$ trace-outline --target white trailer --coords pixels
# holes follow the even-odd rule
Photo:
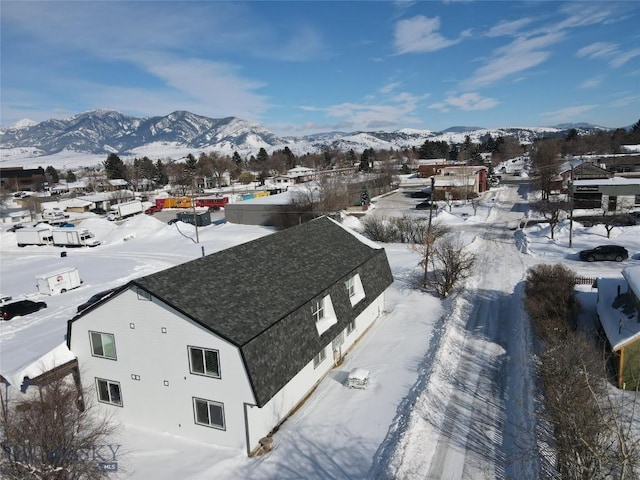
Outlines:
[[[43,275],[36,276],[37,286],[39,293],[49,295],[56,295],[78,287],[82,284],[77,268],[68,268]]]
[[[120,220],[143,212],[143,206],[141,201],[137,200],[129,202],[114,205],[110,207],[110,212],[106,219],[113,221],[116,220]]]
[[[26,227],[15,231],[16,239],[18,247],[23,247],[29,245],[48,245],[52,243],[52,231],[50,227]]]
[[[87,229],[60,228],[52,230],[53,238],[53,246],[79,247],[84,246],[93,247],[101,244],[101,242],[95,238],[94,234]]]

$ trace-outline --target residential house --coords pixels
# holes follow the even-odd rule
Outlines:
[[[385,250],[327,217],[323,217],[130,282],[109,298],[89,308],[68,322],[68,347],[77,357],[84,384],[90,387],[100,406],[110,410],[126,422],[222,446],[246,449],[248,455],[258,448],[260,440],[279,426],[299,406],[318,383],[341,359],[384,310],[386,289],[393,281]]]
[[[640,266],[623,268],[623,279],[599,278],[597,282],[598,293],[597,310],[598,316],[602,330],[606,336],[608,346],[613,355],[613,364],[616,374],[616,380],[618,388],[633,390],[640,388]]]
[[[436,175],[433,176],[433,198],[438,199],[449,198],[455,200],[474,198],[488,189],[488,168],[484,166],[443,166],[436,171]]]

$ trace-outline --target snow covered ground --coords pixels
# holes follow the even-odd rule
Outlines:
[[[340,365],[325,378],[305,404],[290,417],[274,435],[273,451],[260,457],[248,458],[244,451],[221,448],[127,425],[121,430],[119,466],[123,476],[138,479],[343,479],[382,478],[386,479],[539,478],[543,471],[534,434],[536,426],[529,329],[521,304],[522,282],[529,267],[539,262],[564,263],[580,275],[618,277],[623,267],[637,264],[640,259],[640,226],[614,228],[610,241],[603,227],[584,228],[574,223],[571,249],[568,223],[560,225],[553,241],[545,224],[513,230],[527,211],[527,189],[522,186],[500,186],[486,194],[475,215],[469,204],[438,212],[437,221],[448,223],[465,243],[478,254],[478,264],[465,292],[442,301],[417,287],[420,271],[418,254],[403,244],[385,244],[395,280],[388,293],[386,311]],[[16,382],[38,357],[65,341],[66,321],[74,315],[77,306],[95,293],[139,277],[273,232],[270,228],[228,224],[199,228],[199,244],[191,225],[170,226],[150,216],[141,215],[118,224],[95,217],[73,222],[93,231],[104,244],[93,249],[69,249],[63,258],[58,247],[16,247],[14,232],[0,232],[0,294],[47,301],[48,309],[0,324],[0,373]],[[34,276],[68,266],[77,267],[84,282],[80,288],[52,297],[37,294]],[[613,242],[626,246],[631,256],[626,262],[579,262],[577,252],[583,248]],[[368,214],[429,214],[413,207],[420,201],[398,192],[376,201]],[[371,386],[364,391],[344,388],[347,372],[357,366],[371,371]],[[350,216],[343,219],[346,225],[359,229],[359,219]]]

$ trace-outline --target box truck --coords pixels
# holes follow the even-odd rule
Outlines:
[[[56,295],[78,287],[82,284],[78,270],[72,267],[47,274],[36,276],[37,286],[39,293],[49,295]]]
[[[52,230],[53,240],[53,246],[79,247],[84,246],[93,247],[101,244],[101,242],[95,238],[94,234],[87,229],[60,228]]]
[[[106,218],[111,221],[120,220],[143,212],[143,206],[141,201],[133,201],[114,205],[110,207],[110,212]]]
[[[48,245],[52,243],[52,229],[47,226],[43,227],[25,227],[15,231],[17,244],[19,247],[23,247],[27,245]]]

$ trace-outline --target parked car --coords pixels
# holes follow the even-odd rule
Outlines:
[[[583,250],[579,252],[579,259],[591,262],[598,260],[613,260],[620,262],[628,258],[629,257],[628,252],[624,247],[616,245],[604,245],[593,248],[594,249]]]
[[[24,228],[24,225],[20,224],[15,224],[17,225],[14,225],[8,229],[6,230],[9,232],[14,232],[19,229]]]
[[[145,210],[144,213],[147,214],[152,214],[158,212],[162,211],[161,210],[160,208],[154,205]]]
[[[416,209],[420,210],[437,209],[438,207],[437,203],[429,201],[423,201],[416,205]]]
[[[0,315],[3,320],[9,320],[17,316],[26,315],[47,307],[46,302],[36,302],[29,300],[21,300],[14,302],[0,305]]]
[[[95,208],[90,210],[90,212],[100,215],[103,215],[107,213],[107,212],[105,209],[98,207]]]
[[[76,226],[72,223],[66,222],[59,224],[58,226],[62,228],[73,228]]]
[[[95,294],[89,298],[86,302],[82,304],[77,307],[77,313],[79,313],[101,300],[113,294],[116,288],[112,288]]]
[[[411,192],[410,196],[412,197],[410,198],[430,198],[432,193],[421,190],[422,191],[419,191]]]

